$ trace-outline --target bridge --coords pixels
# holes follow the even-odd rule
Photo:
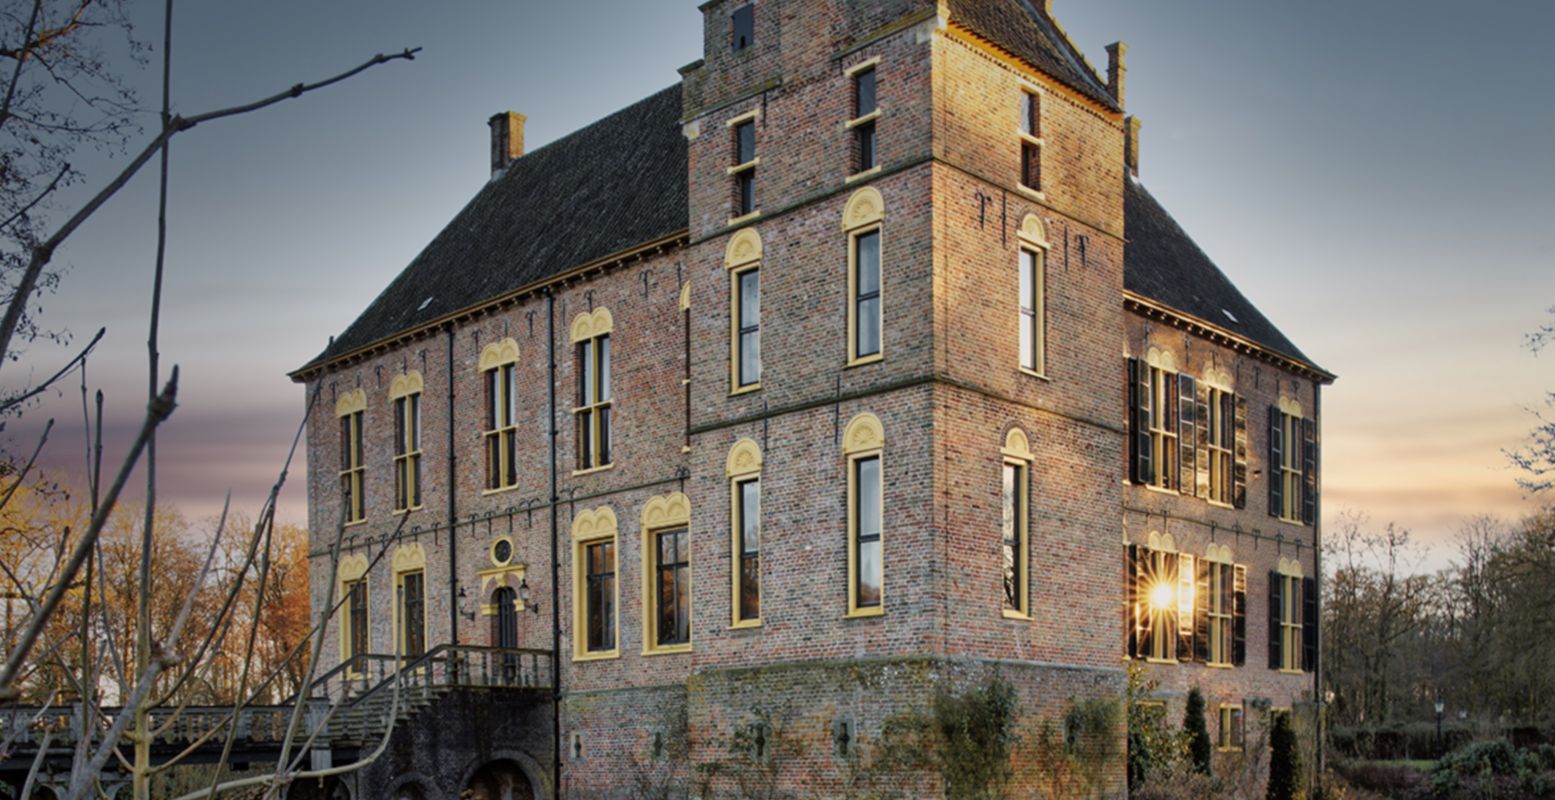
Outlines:
[[[302,705],[298,728],[290,737],[290,760],[303,755],[300,769],[321,769],[350,763],[374,749],[383,736],[457,692],[497,692],[505,696],[526,695],[548,703],[555,687],[550,651],[443,644],[397,668],[398,659],[393,655],[367,654],[341,664],[315,679],[306,692],[275,705],[156,708],[151,711],[153,765],[180,757],[185,764],[211,764],[221,761],[227,738],[232,734],[234,743],[224,763],[233,770],[279,761],[297,705]],[[42,758],[34,798],[61,797],[68,784],[84,708],[78,703],[60,707],[0,707],[0,797],[8,785],[16,797],[41,750]],[[111,771],[102,775],[102,785],[110,797],[130,780],[127,773]],[[105,707],[94,725],[98,742],[123,708]],[[127,739],[117,745],[126,762],[133,760],[133,746]],[[118,759],[109,759],[108,770],[118,770]]]

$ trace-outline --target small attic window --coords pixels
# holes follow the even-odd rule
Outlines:
[[[1233,314],[1228,310],[1222,308],[1222,313],[1233,323],[1238,323],[1241,321]]]
[[[428,297],[421,303],[417,310],[417,311],[421,311],[426,309],[432,302],[434,298],[432,297]]]
[[[754,42],[754,10],[752,5],[747,4],[735,10],[732,15],[732,50],[741,51],[751,46]]]

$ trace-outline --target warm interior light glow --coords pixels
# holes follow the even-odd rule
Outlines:
[[[1162,581],[1155,584],[1150,593],[1150,601],[1152,606],[1157,609],[1166,609],[1172,607],[1174,603],[1174,591],[1172,586],[1166,582]]]

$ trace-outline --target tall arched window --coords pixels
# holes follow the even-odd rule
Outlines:
[[[363,426],[367,402],[365,392],[360,388],[340,396],[337,401],[336,412],[340,428],[340,462],[339,477],[341,492],[343,521],[348,525],[365,520],[365,458]]]
[[[848,365],[869,363],[883,358],[883,303],[882,223],[884,215],[883,197],[874,187],[864,187],[854,193],[845,205],[842,224],[848,240]]]
[[[1029,544],[1029,490],[1031,465],[1034,459],[1026,434],[1017,427],[1008,432],[1002,451],[1002,489],[1001,520],[1003,565],[1003,613],[1007,618],[1028,619],[1030,614],[1029,591],[1030,553]]]
[[[481,352],[478,367],[482,375],[485,397],[483,442],[485,457],[485,489],[489,492],[511,488],[517,485],[516,447],[517,443],[517,388],[516,369],[520,351],[516,340],[508,338],[487,345]]]
[[[761,626],[761,478],[762,456],[759,446],[751,439],[741,439],[731,448],[726,464],[726,474],[730,482],[731,494],[731,587],[732,628]]]
[[[418,371],[412,371],[398,376],[392,381],[389,395],[394,417],[394,434],[395,510],[400,512],[422,508],[421,475],[421,400],[424,380]]]
[[[726,252],[725,267],[730,276],[731,394],[759,390],[761,377],[761,311],[760,270],[763,251],[760,235],[751,227],[738,232],[731,238]]]
[[[575,370],[577,377],[577,392],[575,404],[577,473],[609,467],[612,463],[611,440],[611,355],[610,340],[613,329],[613,318],[609,310],[602,307],[578,315],[571,326],[571,338],[576,350]]]
[[[690,651],[692,644],[690,501],[684,493],[676,492],[648,500],[642,511],[641,540],[643,587],[643,653],[647,655]]]
[[[864,413],[854,417],[844,431],[843,448],[848,474],[848,617],[883,615],[883,561],[884,527],[883,426],[874,414]]]
[[[1046,314],[1046,277],[1045,262],[1048,245],[1041,220],[1034,214],[1027,214],[1019,232],[1019,268],[1018,287],[1020,368],[1039,376],[1047,373],[1046,354],[1047,319]]]
[[[365,672],[365,661],[370,645],[370,629],[368,617],[368,593],[367,574],[369,563],[365,554],[356,553],[340,559],[337,569],[337,602],[341,602],[342,615],[338,627],[342,662],[350,662],[354,665],[348,669],[355,674]]]
[[[426,651],[426,555],[423,546],[418,542],[396,548],[392,559],[396,595],[395,638],[399,653],[407,660],[415,659]]]
[[[608,506],[601,507],[576,514],[573,525],[573,658],[577,661],[613,658],[619,656],[617,624],[619,597],[617,577],[618,528],[616,515]]]

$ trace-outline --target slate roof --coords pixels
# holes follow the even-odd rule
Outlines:
[[[677,84],[517,159],[500,178],[487,184],[340,336],[302,370],[380,340],[600,258],[673,235],[688,226],[687,148],[681,129],[681,90]]]
[[[1230,331],[1282,355],[1309,364],[1313,363],[1246,298],[1137,179],[1125,180],[1125,289]]]
[[[333,343],[294,376],[348,353],[597,260],[684,232],[689,220],[687,146],[681,131],[681,91],[677,84],[516,160],[502,177],[487,184],[449,224]],[[1125,180],[1125,289],[1237,334],[1276,353],[1310,365],[1299,349],[1251,304],[1144,187],[1134,179]],[[1030,60],[1102,102],[1113,103],[1083,62],[1065,67],[1067,39],[1021,0],[953,0],[954,14]]]
[[[950,19],[968,28],[981,37],[1034,66],[1091,99],[1114,111],[1120,110],[1116,101],[1108,92],[1104,83],[1053,21],[1030,4],[1029,0],[951,0],[950,5]]]

